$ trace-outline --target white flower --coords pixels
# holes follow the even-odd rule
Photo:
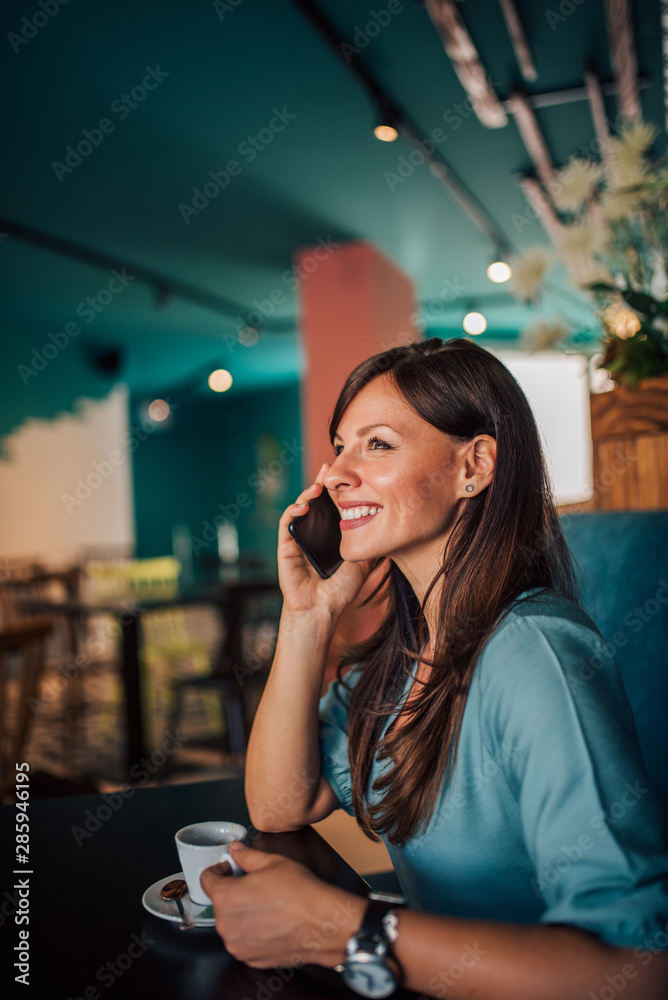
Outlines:
[[[607,191],[601,199],[601,211],[604,218],[610,222],[618,221],[633,215],[637,210],[642,199],[642,191],[632,187],[627,188],[614,188]]]
[[[641,121],[636,121],[625,125],[621,130],[617,142],[630,154],[634,154],[638,156],[642,156],[648,151],[655,139],[658,133],[658,129],[654,124]]]
[[[592,298],[593,311],[606,334],[606,343],[615,346],[613,338],[623,340],[639,334],[633,344],[642,343],[641,315],[629,307],[622,294],[630,287],[662,304],[668,295],[668,171],[663,160],[655,164],[650,158],[650,150],[657,134],[656,126],[643,122],[629,123],[610,141],[603,166],[576,156],[558,174],[549,192],[557,209],[571,216],[570,225],[563,222],[551,232],[556,251],[552,258],[565,263],[571,283]],[[531,352],[554,349],[581,350],[592,332],[580,329],[563,317],[548,318],[542,317],[522,333],[523,345]],[[550,264],[549,254],[542,247],[527,251],[514,263],[513,284],[516,297],[530,302],[535,301]],[[668,315],[653,323],[663,322],[668,336]],[[620,355],[620,364],[626,360]]]
[[[556,174],[556,184],[552,194],[553,200],[557,208],[567,212],[578,212],[593,194],[603,175],[602,164],[575,157],[567,165]]]
[[[522,334],[522,340],[529,353],[546,350],[551,350],[564,341],[570,334],[570,327],[562,317],[556,316],[552,318],[541,318],[527,328]]]
[[[542,247],[534,247],[515,257],[511,263],[512,269],[511,287],[514,295],[522,301],[529,302],[535,301],[540,293],[545,276],[550,268],[552,261],[549,251]]]
[[[635,122],[627,125],[622,129],[619,136],[610,140],[608,152],[612,175],[609,179],[613,188],[636,186],[643,183],[647,178],[649,169],[645,156],[657,133],[655,126],[644,122]]]
[[[588,218],[583,218],[568,226],[564,226],[561,230],[555,241],[561,257],[570,262],[574,256],[589,258],[605,249],[609,234],[608,228]]]

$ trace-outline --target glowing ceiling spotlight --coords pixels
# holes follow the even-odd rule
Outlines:
[[[482,313],[474,311],[470,311],[464,317],[462,326],[466,332],[473,335],[477,335],[483,333],[487,327],[487,321],[485,317]]]
[[[378,106],[378,112],[377,123],[374,129],[374,134],[377,139],[384,142],[391,142],[397,140],[399,133],[398,129],[399,119],[399,114],[397,109],[388,102],[382,101]]]
[[[215,392],[225,392],[231,387],[233,380],[232,376],[229,371],[222,369],[217,369],[210,373],[208,380],[208,384],[210,389]]]
[[[155,422],[161,422],[168,418],[170,414],[170,406],[166,400],[158,398],[152,401],[148,407],[148,416]]]
[[[398,133],[397,129],[390,125],[380,124],[374,128],[374,136],[381,141],[388,142],[395,141],[398,137]]]
[[[503,283],[509,280],[512,275],[512,271],[510,265],[505,261],[497,258],[487,267],[487,275],[490,280],[495,283]]]

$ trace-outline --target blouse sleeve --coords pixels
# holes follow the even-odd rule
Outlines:
[[[348,755],[348,715],[351,693],[350,688],[354,682],[353,669],[347,675],[344,683],[337,680],[332,683],[320,702],[319,709],[319,739],[321,759],[321,772],[335,793],[341,808],[353,816],[351,776]]]
[[[612,656],[599,633],[578,623],[557,617],[539,616],[516,619],[493,636],[481,658],[481,723],[490,751],[504,739],[519,748],[505,763],[507,779],[519,803],[524,840],[536,874],[531,884],[545,906],[540,922],[574,925],[595,934],[608,943],[626,947],[668,949],[668,859],[659,808],[648,782],[629,703]]]

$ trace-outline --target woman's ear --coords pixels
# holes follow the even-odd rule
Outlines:
[[[479,495],[492,481],[494,476],[496,461],[497,443],[495,439],[489,435],[478,435],[467,443],[467,449],[464,457],[465,461],[463,491],[463,496],[468,497]]]

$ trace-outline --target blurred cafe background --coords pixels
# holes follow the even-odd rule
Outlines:
[[[278,517],[332,454],[325,427],[345,376],[363,357],[430,336],[470,338],[500,356],[525,388],[541,427],[560,513],[598,560],[615,608],[609,635],[630,665],[642,658],[627,613],[639,607],[652,624],[639,636],[665,664],[666,509],[668,505],[668,410],[666,132],[668,13],[657,0],[377,0],[163,0],[159,2],[32,0],[2,7],[3,176],[0,211],[2,363],[0,378],[0,687],[3,783],[16,759],[30,761],[33,798],[240,774],[251,718],[270,666],[281,605],[275,554]],[[652,675],[629,680],[636,712],[663,734],[668,706]],[[379,610],[344,619],[327,667],[332,679],[338,644],[373,629]]]

